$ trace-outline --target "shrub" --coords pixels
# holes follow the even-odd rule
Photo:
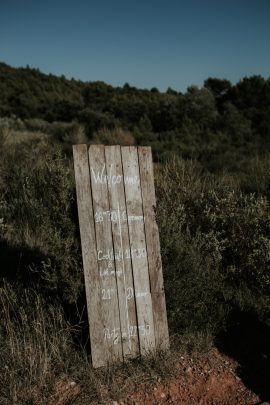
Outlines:
[[[223,276],[216,270],[220,263],[221,259],[218,243],[214,234],[209,232],[206,239],[199,229],[199,222],[197,229],[191,232],[189,225],[187,206],[193,199],[200,195],[205,187],[203,182],[200,168],[196,167],[194,162],[185,162],[181,160],[173,160],[158,172],[156,191],[158,199],[157,210],[157,217],[159,224],[161,239],[161,247],[164,270],[165,285],[170,327],[176,333],[180,331],[188,333],[204,330],[212,334],[219,328],[224,320],[224,314],[226,310],[223,306],[222,296]]]
[[[0,215],[7,228],[2,244],[3,256],[10,271],[4,274],[9,278],[13,275],[18,281],[35,283],[46,293],[50,293],[60,297],[65,300],[75,302],[82,287],[82,268],[75,208],[75,193],[72,167],[59,148],[48,145],[43,147],[39,154],[35,154],[33,149],[34,145],[31,144],[14,148],[6,155],[4,164],[1,170],[1,181],[0,186],[3,197]],[[5,273],[5,266],[1,266],[1,271]]]
[[[267,313],[265,303],[269,297],[270,287],[270,225],[269,204],[265,197],[257,197],[253,194],[244,194],[232,188],[233,183],[220,185],[215,178],[203,173],[194,163],[181,160],[174,160],[159,170],[156,189],[158,198],[157,217],[159,223],[169,321],[173,331],[199,332],[204,331],[213,335],[225,326],[227,317],[234,306],[252,306],[257,311]],[[260,309],[257,305],[260,300]]]
[[[111,129],[111,130],[104,128],[100,130],[96,132],[95,132],[92,138],[91,143],[95,144],[114,145],[130,146],[135,144],[135,140],[132,134],[128,131],[126,131],[120,128]]]
[[[261,157],[257,156],[248,160],[245,165],[244,172],[241,177],[241,187],[244,192],[249,193],[254,193],[257,195],[262,195],[266,196],[270,199],[270,157],[267,155]]]

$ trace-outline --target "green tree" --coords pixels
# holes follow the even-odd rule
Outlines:
[[[204,87],[212,92],[212,93],[216,99],[222,97],[228,93],[228,92],[231,88],[231,83],[229,80],[223,79],[211,78],[211,77],[204,81]]]

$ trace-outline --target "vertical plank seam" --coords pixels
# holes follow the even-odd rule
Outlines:
[[[137,332],[139,349],[139,353],[141,353],[141,345],[139,333],[138,313],[137,310],[137,303],[135,291],[134,276],[133,262],[132,259],[130,239],[130,232],[128,220],[127,203],[126,194],[125,179],[123,163],[122,152],[122,146],[120,146],[120,150],[121,162],[123,177],[124,194],[125,202],[125,207],[127,222],[127,229],[129,246],[130,254],[130,259],[132,274],[132,282],[134,294],[135,312],[136,316],[136,320]],[[130,335],[130,330],[128,332]]]
[[[120,329],[121,348],[122,350],[122,360],[124,360],[124,350],[123,343],[122,328],[120,312],[120,306],[119,293],[118,278],[116,272],[116,263],[114,243],[114,238],[112,226],[112,222],[110,221],[111,236],[112,240],[113,256],[114,261],[115,281],[117,293],[118,313]],[[110,212],[112,207],[111,202],[109,190],[109,183],[107,180],[107,196],[109,204],[109,206]],[[107,169],[107,163],[105,150],[105,146],[103,146],[103,150],[104,156],[105,166],[106,176],[108,176]],[[122,243],[122,235],[121,237],[121,245]]]
[[[153,320],[155,320],[156,311],[156,307],[153,303],[153,299],[152,298],[155,293],[155,291],[153,291],[153,283],[150,275],[151,273],[149,265],[149,260],[148,253],[149,255],[148,242],[147,233],[145,225],[145,219],[144,221],[144,226],[145,242],[147,254],[148,268],[149,283],[150,287],[152,304],[152,308]],[[140,177],[140,182],[141,180],[141,175],[142,171],[141,169],[141,165],[145,159],[140,160],[139,148],[140,148],[142,155],[142,148],[138,147],[137,149],[138,157],[138,162]],[[144,217],[144,219],[146,214],[145,205],[144,194],[142,189],[142,185],[141,184],[141,188],[142,208]],[[154,323],[155,348],[156,347],[157,337],[157,331],[158,325]],[[154,186],[154,184],[152,185],[151,183],[150,187]]]
[[[141,206],[141,207],[143,215],[143,223],[144,235],[146,252],[147,266],[148,273],[148,277],[150,293],[151,306],[152,312],[151,314],[153,322],[154,336],[154,351],[156,348],[156,328],[154,320],[155,320],[154,311],[154,307],[152,297],[152,291],[150,273],[149,262],[148,251],[148,247],[146,235],[145,220],[145,215],[144,208],[142,187],[141,174],[140,162],[139,155],[139,148],[140,147],[136,146],[137,158],[138,168],[140,183]]]
[[[91,175],[91,170],[89,153],[91,149],[91,144],[88,148],[88,154],[87,152],[88,158],[88,162],[90,177],[90,183],[91,191],[92,203],[93,217],[94,229],[96,245],[96,252],[98,252],[97,239],[97,228],[95,220],[94,203],[93,193]],[[105,324],[103,306],[102,299],[100,299],[101,309],[102,307],[102,313],[103,335],[104,337],[104,332]],[[106,354],[105,357],[105,363],[108,363],[109,353],[109,352],[108,348],[106,344],[104,344],[104,350]],[[99,276],[99,288],[100,292],[102,290],[100,274]],[[99,275],[99,265],[97,260],[97,271]]]
[[[153,304],[151,288],[151,283],[149,267],[148,253],[146,236],[145,229],[144,213],[143,200],[142,190],[141,181],[141,173],[139,159],[138,148],[136,145],[135,150],[136,148],[137,163],[139,176],[140,186],[141,205],[141,209],[143,214],[143,227],[144,233],[143,231],[144,236],[146,253],[147,270],[148,274],[149,287],[149,291],[151,303],[152,312],[151,314],[153,322],[154,334],[154,348],[155,350],[156,344],[155,330],[154,319]],[[137,302],[135,287],[134,285],[134,290],[135,302]],[[138,329],[138,334],[139,340],[140,342],[139,328]],[[137,318],[137,323],[139,327],[138,320],[138,316]],[[131,261],[132,263],[132,258]]]
[[[97,255],[97,246],[96,227],[95,218],[94,207],[93,192],[92,187],[91,172],[90,167],[89,150],[91,146],[87,146],[87,158],[89,175],[90,189],[90,196],[92,204],[92,214],[94,230],[94,236],[95,249]],[[99,292],[99,296],[100,298],[99,301],[102,309],[101,284],[100,275],[98,278]],[[107,354],[108,350],[103,340],[103,347],[106,354],[104,359],[103,357],[103,361],[106,365],[108,358]],[[103,329],[104,329],[104,314],[103,309],[101,313]],[[97,259],[96,266],[96,270],[99,275],[99,268],[98,261]],[[103,330],[102,336],[104,335],[104,331]]]
[[[152,285],[150,275],[149,263],[148,252],[148,247],[146,235],[145,220],[144,200],[143,197],[141,177],[141,169],[140,164],[139,153],[138,151],[139,147],[137,147],[137,156],[139,172],[140,184],[141,199],[142,203],[143,220],[143,224],[145,240],[145,244],[147,256],[148,274],[150,290],[151,298],[151,302],[152,300]]]
[[[112,227],[112,223],[113,222],[109,221],[110,225],[111,238],[112,244],[113,253],[114,271],[115,282],[117,298],[118,318],[120,329],[121,352],[122,362],[124,359],[124,352],[123,345],[122,332],[122,328],[120,314],[120,306],[119,297],[118,284],[116,274],[116,263],[115,254],[114,243]],[[105,166],[106,179],[107,179],[106,183],[107,187],[106,186],[108,205],[109,205],[109,209],[111,209],[109,191],[109,187],[107,167],[106,162],[105,145],[101,145],[103,153]]]
[[[160,289],[152,291],[153,283],[151,282],[150,269],[149,272],[149,276],[151,291],[153,294],[156,293],[164,293],[164,288],[163,269],[161,256],[161,252],[159,250],[159,259],[161,266],[161,271],[159,275],[159,276],[162,280],[162,283],[163,289]],[[153,185],[152,183],[153,194],[155,206],[156,208],[156,197],[155,193],[154,174],[154,170],[153,172]],[[142,187],[141,189],[142,195],[143,212],[145,215],[145,201],[143,197]],[[148,233],[145,226],[145,221],[144,223],[145,235],[146,241],[146,245],[148,248],[148,241],[146,236]],[[160,242],[159,233],[157,225],[156,224],[157,230],[158,242],[159,248],[160,246]],[[151,218],[151,222],[155,222],[156,222],[156,214],[154,211],[154,221]],[[140,147],[139,145],[138,149],[140,148],[141,152],[144,148],[145,151],[145,147]],[[151,147],[148,148],[150,148],[151,156],[151,163],[153,162],[152,160],[152,156]],[[139,162],[140,162],[140,155],[138,151],[138,158]],[[139,163],[139,167],[140,167],[140,164]],[[160,287],[159,284],[158,287]]]

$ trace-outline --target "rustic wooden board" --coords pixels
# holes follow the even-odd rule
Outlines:
[[[96,249],[95,231],[93,217],[93,212],[90,182],[89,168],[87,146],[85,145],[73,145],[74,166],[76,185],[77,201],[82,251],[83,262],[88,313],[90,332],[91,348],[92,362],[94,367],[99,367],[105,365],[106,361],[104,357],[103,322],[103,315],[101,309],[100,280],[98,272]]]
[[[89,162],[92,190],[93,209],[95,221],[96,241],[98,268],[100,279],[102,308],[104,323],[104,345],[106,349],[106,361],[111,362],[122,359],[122,351],[121,332],[118,302],[118,296],[115,269],[115,255],[113,246],[111,222],[106,220],[98,221],[100,214],[108,212],[110,209],[108,195],[108,187],[104,147],[105,146],[91,145],[89,149]]]
[[[79,219],[89,320],[92,357],[93,367],[99,367],[120,360],[146,354],[158,348],[167,349],[169,345],[168,329],[158,231],[155,216],[155,201],[154,181],[151,149],[146,147],[129,147],[94,145],[75,145],[73,150]]]
[[[133,276],[131,262],[129,252],[130,247],[129,238],[123,176],[121,153],[120,146],[110,146],[105,148],[106,167],[109,178],[108,188],[110,209],[109,217],[112,227],[115,257],[116,257],[115,264],[116,270],[120,318],[122,336],[123,354],[125,358],[138,356],[139,352],[139,345],[137,333],[135,333],[137,326],[137,322],[136,309],[134,295]]]
[[[124,181],[129,232],[131,257],[133,272],[135,296],[137,310],[138,330],[140,345],[140,350],[143,355],[155,349],[155,337],[150,287],[147,254],[144,227],[144,221],[132,221],[131,217],[143,217],[142,197],[141,190],[139,169],[137,147],[121,147],[123,167]]]
[[[167,349],[169,346],[169,339],[165,298],[161,257],[160,252],[159,232],[155,216],[156,202],[154,184],[154,179],[151,147],[139,147],[138,150],[140,173],[143,207],[143,212],[145,220],[145,233],[148,257],[150,282],[152,298],[153,315],[154,319],[156,347],[162,349]]]

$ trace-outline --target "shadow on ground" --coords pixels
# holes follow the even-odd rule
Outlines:
[[[47,257],[38,249],[32,249],[26,246],[13,245],[6,240],[0,238],[0,288],[5,282],[9,282],[15,289],[18,294],[21,288],[29,288],[41,295],[45,298],[46,302],[54,303],[59,305],[59,292],[57,288],[49,290],[47,284],[43,281],[39,272],[30,270],[35,268],[39,269],[42,261],[46,261]],[[84,346],[88,355],[90,352],[89,329],[85,290],[84,287],[76,302],[72,303],[65,301],[60,301],[66,321],[70,324],[74,326],[74,331],[71,333],[75,343],[78,347]]]
[[[29,284],[30,274],[32,278],[32,274],[29,270],[29,266],[34,266],[42,260],[41,252],[37,249],[31,249],[25,246],[13,246],[7,241],[0,238],[0,277],[5,279],[11,282],[19,280],[27,285],[28,282]]]
[[[270,328],[264,323],[259,320],[254,314],[240,311],[238,310],[233,313],[228,322],[226,332],[217,337],[216,345],[220,351],[233,358],[239,362],[238,374],[247,388],[251,389],[255,393],[260,396],[262,401],[270,401]]]

